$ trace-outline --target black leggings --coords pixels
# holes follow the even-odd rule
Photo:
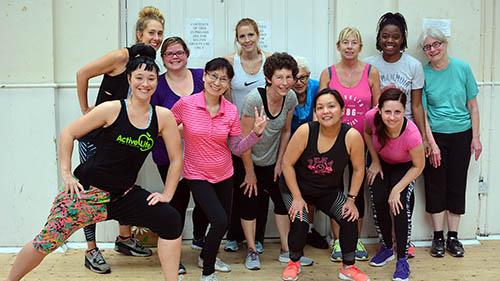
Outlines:
[[[365,206],[364,189],[366,174],[363,178],[363,181],[361,185],[358,193],[355,199],[355,204],[358,210],[360,219],[363,219],[365,211]],[[353,167],[351,161],[348,161],[349,181],[349,186],[345,187],[344,186],[343,181],[344,177],[342,177],[342,185],[340,185],[346,189],[348,194],[349,190],[352,178],[353,171]]]
[[[315,205],[317,209],[320,210],[338,223],[340,227],[339,239],[342,250],[342,254],[343,264],[350,265],[354,264],[356,244],[358,237],[357,221],[348,221],[344,218],[342,218],[342,208],[347,199],[344,195],[336,190],[333,190],[325,196],[317,197],[304,197],[306,203]],[[299,213],[291,225],[288,237],[288,242],[290,254],[290,259],[293,261],[299,261],[303,254],[303,250],[306,243],[306,237],[309,226],[309,220],[308,215],[304,210],[303,214],[305,214],[301,222],[299,218]],[[291,194],[286,191],[281,193],[286,207],[290,209],[293,200]],[[284,180],[280,183],[284,185]]]
[[[175,193],[169,204],[176,209],[180,213],[184,228],[186,212],[189,203],[190,197],[190,191],[185,179],[179,180],[179,182]],[[196,240],[200,240],[205,238],[206,230],[208,226],[208,221],[204,213],[198,206],[195,200],[195,206],[193,210],[192,216],[193,230],[193,238]],[[169,165],[157,165],[157,167],[164,185]]]
[[[233,164],[234,168],[233,185],[233,200],[231,212],[231,219],[227,235],[227,239],[236,241],[241,242],[245,239],[240,220],[240,192],[242,188],[239,186],[244,182],[245,173],[244,166],[241,158],[234,155],[232,155]],[[255,240],[263,243],[265,236],[269,204],[269,200],[267,200],[257,209],[256,227],[256,231]]]
[[[392,248],[392,222],[390,208],[388,202],[389,195],[394,186],[403,178],[406,173],[412,166],[412,162],[397,164],[390,164],[386,163],[381,159],[384,180],[378,174],[370,188],[372,200],[373,213],[375,225],[380,238],[385,247]],[[412,207],[414,204],[414,196],[413,192],[414,186],[414,181],[400,193],[400,200],[403,206],[398,215],[394,215],[394,224],[397,248],[397,253],[398,259],[406,257],[411,235],[411,227]]]
[[[200,255],[204,260],[203,267],[203,275],[209,275],[215,272],[215,263],[218,250],[222,239],[227,229],[229,221],[233,187],[232,178],[216,183],[212,183],[202,180],[185,180],[192,193],[195,201],[202,210],[210,223],[210,227],[205,240],[205,244]]]

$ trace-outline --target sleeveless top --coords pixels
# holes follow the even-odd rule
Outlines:
[[[101,129],[96,139],[98,148],[95,154],[87,161],[81,164],[74,170],[74,174],[84,186],[87,185],[93,186],[113,194],[123,194],[126,190],[134,185],[136,181],[138,173],[144,162],[147,156],[152,149],[158,133],[158,122],[156,114],[156,108],[150,108],[150,120],[147,128],[141,129],[134,126],[128,118],[126,100],[120,100],[121,108],[118,116],[114,123],[107,127]]]
[[[263,66],[265,62],[266,57],[263,51],[262,54],[262,62],[261,66],[259,70],[255,75],[251,75],[245,72],[241,63],[241,59],[239,55],[234,55],[234,63],[233,67],[234,71],[234,76],[231,82],[231,91],[232,101],[237,107],[240,114],[241,115],[242,110],[245,99],[249,92],[258,87],[262,87],[266,85],[265,77],[263,71]]]
[[[333,146],[327,151],[323,153],[319,153],[318,148],[319,124],[316,120],[308,123],[309,131],[307,146],[294,166],[297,180],[302,195],[306,197],[308,196],[312,197],[323,196],[337,190],[343,190],[342,181],[344,170],[348,163],[349,157],[346,147],[345,138],[348,131],[351,127],[349,125],[342,123],[339,133]]]
[[[164,107],[171,109],[174,105],[181,97],[176,94],[170,87],[170,86],[165,78],[166,73],[159,76],[157,88],[151,99],[151,104]],[[165,144],[160,136],[156,141],[152,154],[154,162],[158,165],[169,165],[169,160],[168,155]],[[188,68],[192,75],[193,79],[193,91],[190,95],[203,91],[204,87],[203,76],[204,70],[196,68]]]
[[[98,93],[95,105],[97,106],[102,103],[107,101],[118,100],[126,99],[128,95],[129,85],[125,69],[123,72],[117,75],[113,76],[107,75],[109,74],[104,74]],[[127,51],[130,56],[130,50],[127,46]]]
[[[355,86],[350,88],[343,86],[340,82],[337,74],[334,65],[328,68],[330,76],[329,88],[338,90],[345,102],[345,113],[343,117],[342,122],[347,124],[359,131],[363,135],[365,113],[371,108],[372,96],[371,90],[368,79],[371,66],[370,64],[365,64],[361,79]]]

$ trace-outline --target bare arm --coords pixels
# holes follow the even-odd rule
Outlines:
[[[245,171],[245,177],[243,183],[239,186],[245,188],[244,193],[250,197],[254,194],[257,196],[257,181],[254,169],[254,166],[251,154],[251,150],[248,150],[241,155],[241,156]],[[241,127],[243,136],[250,134],[253,122],[255,122],[254,117],[243,115],[241,119]]]
[[[371,66],[371,69],[369,75],[369,83],[372,95],[372,107],[375,107],[378,103],[379,98],[381,94],[380,77],[380,75],[377,69],[373,66]]]
[[[288,110],[285,126],[282,128],[280,137],[280,141],[277,158],[274,175],[274,181],[276,182],[281,174],[282,170],[282,161],[285,150],[290,138],[291,130],[291,122],[293,117],[294,109],[295,108]]]
[[[353,173],[351,179],[351,183],[348,194],[357,197],[362,184],[364,175],[364,145],[363,140],[359,132],[356,129],[352,128],[347,132],[345,139],[346,141],[346,146],[350,159],[353,166]],[[359,213],[355,204],[355,199],[349,196],[342,208],[342,216],[349,221],[353,221],[358,219]]]
[[[224,94],[224,98],[226,98],[229,102],[233,102],[232,98],[231,85],[230,85]],[[230,64],[234,66],[234,57],[235,53],[229,55],[224,57],[226,59],[230,62]]]
[[[95,129],[109,125],[117,118],[120,108],[120,102],[107,102],[100,105],[86,115],[82,116],[61,131],[59,149],[60,174],[66,191],[70,193],[71,197],[75,192],[79,197],[79,191],[83,189],[76,179],[73,178],[71,163],[71,156],[72,156],[74,140],[80,138]]]
[[[412,163],[412,167],[407,171],[403,177],[393,188],[389,196],[388,202],[392,212],[395,215],[399,214],[400,210],[402,210],[403,206],[400,200],[400,192],[402,191],[413,181],[421,174],[424,168],[425,162],[425,157],[424,148],[422,143],[409,151],[411,157]]]
[[[467,101],[467,108],[469,112],[471,118],[472,126],[472,133],[473,135],[471,145],[471,153],[475,155],[474,156],[476,161],[479,159],[482,149],[482,145],[480,139],[480,123],[479,110],[476,97],[474,97],[474,98]]]
[[[372,185],[374,180],[379,173],[380,175],[382,180],[384,178],[383,171],[381,165],[381,163],[372,141],[372,135],[373,133],[366,119],[365,118],[364,133],[364,140],[372,160],[372,161],[367,171],[367,175],[368,185],[370,186]]]
[[[304,207],[307,212],[307,205],[303,199],[297,181],[294,166],[304,151],[307,145],[309,130],[309,126],[306,124],[302,124],[296,131],[290,140],[283,156],[282,165],[283,173],[285,181],[293,199],[292,205],[289,211],[289,215],[292,222],[299,213],[299,219],[302,219]]]
[[[424,146],[427,146],[427,137],[425,127],[425,119],[423,107],[422,102],[422,89],[414,89],[412,90],[411,91],[411,106],[412,112],[415,122],[422,137],[424,144]]]
[[[319,86],[318,91],[320,91],[323,89],[327,88],[330,80],[328,69],[329,68],[325,68],[321,73],[319,82]]]
[[[128,60],[128,53],[126,49],[119,49],[113,51],[98,59],[90,63],[79,69],[76,75],[77,89],[77,93],[81,111],[84,114],[90,110],[88,102],[88,81],[92,78],[101,75],[105,74],[114,75],[118,74],[125,70],[125,67]]]

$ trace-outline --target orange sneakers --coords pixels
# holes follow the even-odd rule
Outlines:
[[[339,269],[339,277],[341,280],[360,281],[370,281],[370,278],[363,272],[354,265],[348,266],[343,265],[342,263]]]
[[[282,274],[282,280],[287,281],[294,281],[298,280],[298,276],[300,272],[300,261],[294,262],[290,260],[287,265]]]

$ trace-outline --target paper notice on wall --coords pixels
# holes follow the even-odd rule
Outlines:
[[[257,21],[257,23],[259,30],[260,35],[259,38],[259,47],[263,50],[267,51],[271,51],[272,50],[271,41],[272,36],[271,35],[271,23],[267,21],[259,20],[261,21]]]
[[[435,28],[441,30],[446,37],[450,37],[451,35],[451,20],[449,19],[433,19],[425,18],[422,20],[422,24],[423,30],[424,30],[428,28]]]
[[[185,33],[188,46],[190,50],[190,58],[207,58],[209,59],[214,57],[213,32],[213,27],[209,19],[195,18],[189,18],[185,20]]]

